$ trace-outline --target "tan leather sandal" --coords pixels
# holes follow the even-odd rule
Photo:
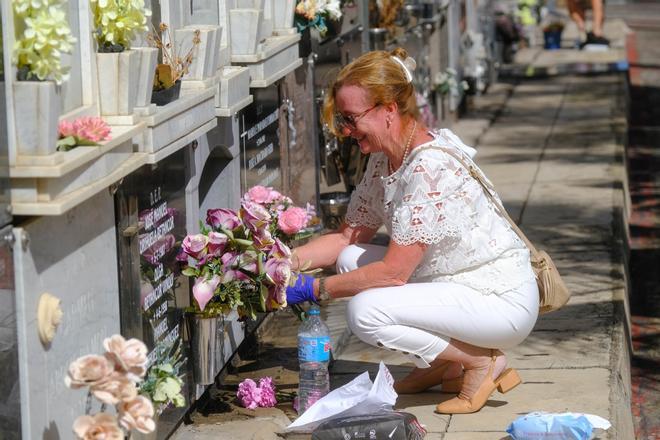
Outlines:
[[[443,414],[464,414],[477,412],[482,408],[496,389],[501,393],[506,393],[522,382],[516,370],[510,368],[506,369],[493,381],[492,374],[497,356],[493,354],[487,374],[472,397],[461,395],[441,403],[436,406],[436,412]],[[464,378],[464,382],[468,381],[478,372],[474,370],[465,370]]]

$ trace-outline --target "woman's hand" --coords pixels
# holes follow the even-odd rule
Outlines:
[[[314,295],[314,276],[303,274],[299,274],[297,278],[294,286],[287,287],[286,292],[287,305],[293,305],[308,301],[316,301],[316,297]]]

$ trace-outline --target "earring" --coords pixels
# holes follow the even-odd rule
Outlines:
[[[387,121],[386,122],[387,128],[389,128],[391,124],[391,120],[389,118],[385,120]]]

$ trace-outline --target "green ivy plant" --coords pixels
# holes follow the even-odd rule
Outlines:
[[[53,80],[59,84],[66,79],[69,67],[62,65],[61,58],[62,53],[70,53],[76,40],[71,33],[64,7],[65,3],[61,0],[12,0],[17,38],[13,49],[13,61],[17,68],[17,80]]]
[[[122,52],[129,49],[131,42],[135,37],[137,32],[145,32],[148,30],[147,21],[147,17],[151,16],[151,11],[145,7],[144,0],[90,0],[94,17],[95,36],[97,40],[99,52]]]

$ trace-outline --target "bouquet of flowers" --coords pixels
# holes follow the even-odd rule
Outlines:
[[[78,417],[73,423],[73,431],[78,439],[99,438],[124,438],[124,434],[134,429],[146,434],[155,431],[154,410],[151,399],[139,394],[137,384],[143,380],[146,371],[147,359],[147,349],[143,342],[137,339],[126,340],[120,335],[116,334],[104,340],[103,344],[106,351],[103,355],[85,355],[72,362],[69,366],[65,382],[68,387],[73,389],[88,388],[88,396],[86,414]],[[102,403],[100,411],[91,415],[91,395]],[[106,405],[113,405],[117,415],[105,412]]]
[[[183,241],[179,260],[188,263],[181,273],[194,278],[193,295],[195,302],[192,312],[211,317],[236,309],[241,317],[256,318],[256,311],[271,311],[286,307],[286,289],[292,276],[291,265],[291,251],[287,244],[305,227],[314,215],[313,209],[308,205],[306,209],[293,206],[291,199],[270,188],[256,185],[244,195],[238,212],[228,209],[212,209],[207,212],[206,225],[202,225],[200,233],[186,236]]]
[[[298,0],[295,10],[295,24],[299,32],[309,27],[313,27],[317,29],[322,39],[328,31],[325,21],[328,19],[333,20],[339,20],[342,15],[340,0]]]
[[[111,127],[100,117],[80,117],[72,122],[65,120],[60,121],[58,125],[59,139],[57,143],[57,151],[68,151],[78,146],[98,146],[100,141],[110,140]]]

